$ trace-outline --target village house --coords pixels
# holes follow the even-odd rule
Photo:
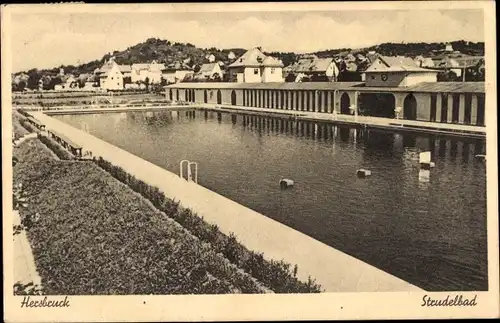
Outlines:
[[[283,66],[282,62],[273,57],[264,55],[259,48],[252,48],[228,66],[229,80],[241,83],[284,82],[282,70]]]
[[[301,58],[296,62],[289,66],[286,70],[296,76],[295,83],[306,77],[311,81],[315,80],[322,81],[336,81],[339,74],[339,69],[333,59],[334,58],[319,58],[314,55],[309,56]]]
[[[223,73],[220,64],[218,63],[207,63],[202,65],[199,71],[195,74],[195,78],[201,80],[209,80],[214,79],[217,74],[221,80],[223,76]]]
[[[146,63],[132,64],[131,69],[131,83],[146,82],[147,78],[150,84],[157,84],[161,83],[162,72],[165,68],[164,64],[157,63],[155,60],[150,63]]]
[[[169,84],[180,82],[187,78],[194,76],[194,72],[192,68],[185,64],[178,62],[167,65],[162,71],[162,76],[165,81]]]
[[[115,59],[111,59],[107,62],[100,68],[96,72],[96,76],[99,80],[99,86],[101,89],[112,90],[120,90],[124,88],[123,75],[119,66],[114,60]]]

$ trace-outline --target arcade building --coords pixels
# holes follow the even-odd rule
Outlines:
[[[259,83],[178,83],[164,87],[167,100],[220,105],[227,105],[312,112],[346,114],[390,118],[395,118],[397,113],[399,118],[429,122],[452,123],[479,126],[485,126],[485,86],[483,82],[437,82],[438,71],[417,67],[411,59],[403,57],[389,57],[379,56],[365,72],[365,82],[351,82]]]

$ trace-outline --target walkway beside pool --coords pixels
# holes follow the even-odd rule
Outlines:
[[[225,235],[233,232],[241,243],[251,250],[262,252],[267,259],[283,260],[293,265],[298,264],[298,277],[305,282],[310,275],[328,292],[420,291],[421,289],[357,259],[339,251],[310,237],[192,182],[187,182],[179,176],[104,141],[40,112],[30,112],[33,116],[45,124],[48,130],[54,129],[63,134],[93,153],[93,156],[100,156],[146,182],[159,188],[167,197],[180,201],[181,205],[191,209],[210,223],[216,223]]]

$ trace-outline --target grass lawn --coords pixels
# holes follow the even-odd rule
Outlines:
[[[72,295],[139,294],[203,294],[226,293],[258,293],[269,292],[262,284],[215,252],[210,244],[202,242],[164,214],[153,208],[149,202],[91,162],[59,161],[38,139],[32,139],[14,149],[14,154],[20,161],[14,168],[14,184],[22,183],[26,190],[28,207],[21,209],[21,216],[39,213],[38,219],[27,232],[45,293],[49,295],[64,294]]]

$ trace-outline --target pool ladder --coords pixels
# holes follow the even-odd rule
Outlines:
[[[198,165],[196,162],[192,162],[188,160],[182,160],[180,163],[180,174],[179,176],[184,179],[183,168],[184,163],[187,163],[187,180],[188,182],[193,181],[193,174],[192,167],[190,166],[194,166],[194,181],[197,185],[198,181]]]

